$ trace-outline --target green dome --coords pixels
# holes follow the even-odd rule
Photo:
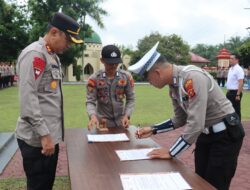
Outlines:
[[[85,38],[84,42],[85,40],[85,43],[89,43],[102,44],[100,36],[95,32],[94,31],[91,35],[91,37]]]

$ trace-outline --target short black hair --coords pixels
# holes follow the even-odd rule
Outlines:
[[[165,56],[161,55],[160,55],[158,59],[156,60],[154,64],[151,68],[150,70],[155,68],[156,67],[160,65],[168,64],[168,62]],[[143,78],[145,78],[146,80],[148,73],[148,71],[143,74]]]
[[[156,60],[155,64],[159,64],[167,62],[167,60],[165,56],[161,55],[160,55],[158,59]]]

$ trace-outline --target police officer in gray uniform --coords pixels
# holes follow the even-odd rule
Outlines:
[[[17,122],[16,135],[18,143],[23,159],[23,165],[27,178],[27,190],[52,190],[55,177],[59,148],[59,143],[63,140],[64,132],[63,99],[61,81],[62,83],[62,73],[60,61],[56,53],[61,53],[72,45],[72,43],[83,43],[78,34],[80,29],[78,23],[70,17],[62,13],[56,13],[49,24],[47,32],[44,37],[40,37],[38,41],[34,42],[25,48],[18,57],[17,67],[18,67],[20,108],[20,115]]]
[[[87,95],[86,106],[88,115],[90,119],[88,124],[88,128],[91,129],[95,126],[100,127],[111,127],[122,126],[126,128],[129,126],[130,117],[134,108],[135,103],[134,92],[134,82],[131,74],[121,69],[117,69],[118,65],[122,62],[120,50],[114,45],[108,45],[102,48],[102,54],[101,61],[104,65],[105,70],[101,70],[97,72],[90,76],[87,85]]]
[[[156,149],[147,154],[152,158],[170,159],[178,155],[196,142],[195,157],[195,172],[209,182],[219,190],[228,190],[237,165],[237,160],[244,136],[244,131],[238,116],[235,112],[231,104],[226,97],[210,74],[195,66],[179,66],[168,63],[164,57],[159,54],[156,50],[158,43],[137,63],[129,67],[129,70],[140,75],[145,74],[149,82],[157,88],[162,88],[166,85],[169,85],[169,91],[173,104],[175,115],[170,119],[158,124],[148,127],[142,128],[136,132],[136,138],[144,138],[162,132],[173,130],[180,127],[184,127],[183,132],[169,150],[162,148]]]

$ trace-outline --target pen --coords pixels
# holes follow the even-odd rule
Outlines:
[[[140,137],[139,132],[140,128],[140,124],[138,124],[137,127],[137,133],[139,139]]]

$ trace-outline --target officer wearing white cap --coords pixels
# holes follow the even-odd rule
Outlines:
[[[117,69],[118,65],[122,62],[120,50],[116,46],[112,45],[108,45],[103,48],[101,54],[101,61],[104,65],[105,70],[100,70],[90,76],[88,80],[87,87],[87,92],[86,109],[90,119],[88,125],[89,130],[96,126],[101,128],[106,127],[113,127],[122,126],[126,128],[129,127],[130,117],[134,109],[135,102],[134,91],[134,81],[130,73],[121,69]]]
[[[168,63],[166,59],[162,56],[156,50],[158,43],[138,62],[127,69],[137,74],[145,75],[150,83],[157,88],[162,88],[166,85],[169,85],[169,93],[172,100],[175,115],[170,119],[150,127],[144,127],[136,132],[137,138],[145,138],[158,133],[170,131],[180,127],[184,127],[183,132],[169,150],[162,148],[154,150],[148,154],[151,158],[172,159],[188,148],[196,141],[195,158],[195,171],[219,190],[225,190],[229,189],[230,183],[236,169],[237,164],[237,160],[244,136],[244,131],[241,123],[231,104],[226,97],[213,78],[208,73],[197,67],[192,65],[186,66],[179,66]]]
[[[59,143],[63,140],[64,132],[63,98],[62,91],[62,73],[61,64],[57,53],[61,53],[72,45],[72,43],[79,44],[84,42],[78,36],[80,28],[76,21],[70,17],[62,13],[56,13],[49,24],[47,32],[44,37],[40,37],[38,41],[34,42],[25,48],[18,57],[17,70],[19,82],[20,115],[17,122],[16,133],[18,144],[22,154],[24,171],[27,177],[27,190],[52,190],[55,177],[59,148]]]

